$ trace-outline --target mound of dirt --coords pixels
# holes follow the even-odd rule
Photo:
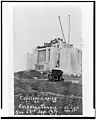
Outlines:
[[[33,79],[34,77],[41,78],[42,78],[42,74],[38,71],[34,70],[29,70],[27,71],[22,71],[16,72],[14,73],[14,77],[21,79]]]

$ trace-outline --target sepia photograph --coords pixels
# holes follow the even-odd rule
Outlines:
[[[82,58],[82,32],[81,25],[82,13],[79,6],[73,5],[66,5],[59,3],[60,4],[53,3],[55,4],[45,3],[38,3],[40,4],[35,4],[28,6],[27,5],[20,7],[15,7],[13,11],[13,16],[14,22],[13,20],[14,33],[13,35],[14,39],[13,44],[14,42],[14,114],[17,115],[82,115]]]

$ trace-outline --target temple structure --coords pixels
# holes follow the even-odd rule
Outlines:
[[[46,72],[52,70],[52,69],[58,67],[56,68],[62,69],[64,74],[81,74],[82,72],[82,52],[81,50],[76,48],[71,44],[67,44],[67,43],[62,40],[64,39],[57,38],[55,39],[50,41],[50,43],[44,43],[44,45],[42,46],[37,46],[35,50],[31,53],[28,53],[27,56],[27,69],[31,69],[40,71],[41,72]]]

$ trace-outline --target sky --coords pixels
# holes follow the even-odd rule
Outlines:
[[[26,53],[31,52],[38,45],[43,45],[45,41],[46,42],[49,42],[55,38],[59,38],[58,37],[62,38],[62,34],[59,21],[58,16],[60,16],[63,29],[65,37],[66,42],[68,42],[68,15],[70,12],[70,43],[74,45],[75,47],[80,48],[80,46],[82,35],[81,27],[82,19],[82,15],[79,6],[72,4],[65,5],[65,3],[38,3],[31,4],[29,5],[30,4],[19,5],[14,7],[13,16],[13,32],[14,40],[13,38],[14,48],[14,72],[21,70],[26,69]]]

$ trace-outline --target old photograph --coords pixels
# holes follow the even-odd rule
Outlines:
[[[27,5],[14,7],[13,13],[13,17],[14,21],[13,20],[14,33],[13,35],[14,39],[13,44],[14,42],[14,115],[83,115],[82,90],[82,41],[82,13],[79,7],[75,5],[64,5],[65,3],[61,4],[53,3],[35,3],[37,4],[32,4],[28,6]]]
[[[54,119],[65,119],[84,118],[86,119],[95,118],[95,80],[95,51],[94,53],[95,45],[95,2],[80,2],[50,1],[45,2],[43,1],[26,1],[22,1],[9,2],[1,1],[1,64],[1,119],[24,119],[28,118],[29,119],[34,118],[41,119],[45,119],[49,118]]]

